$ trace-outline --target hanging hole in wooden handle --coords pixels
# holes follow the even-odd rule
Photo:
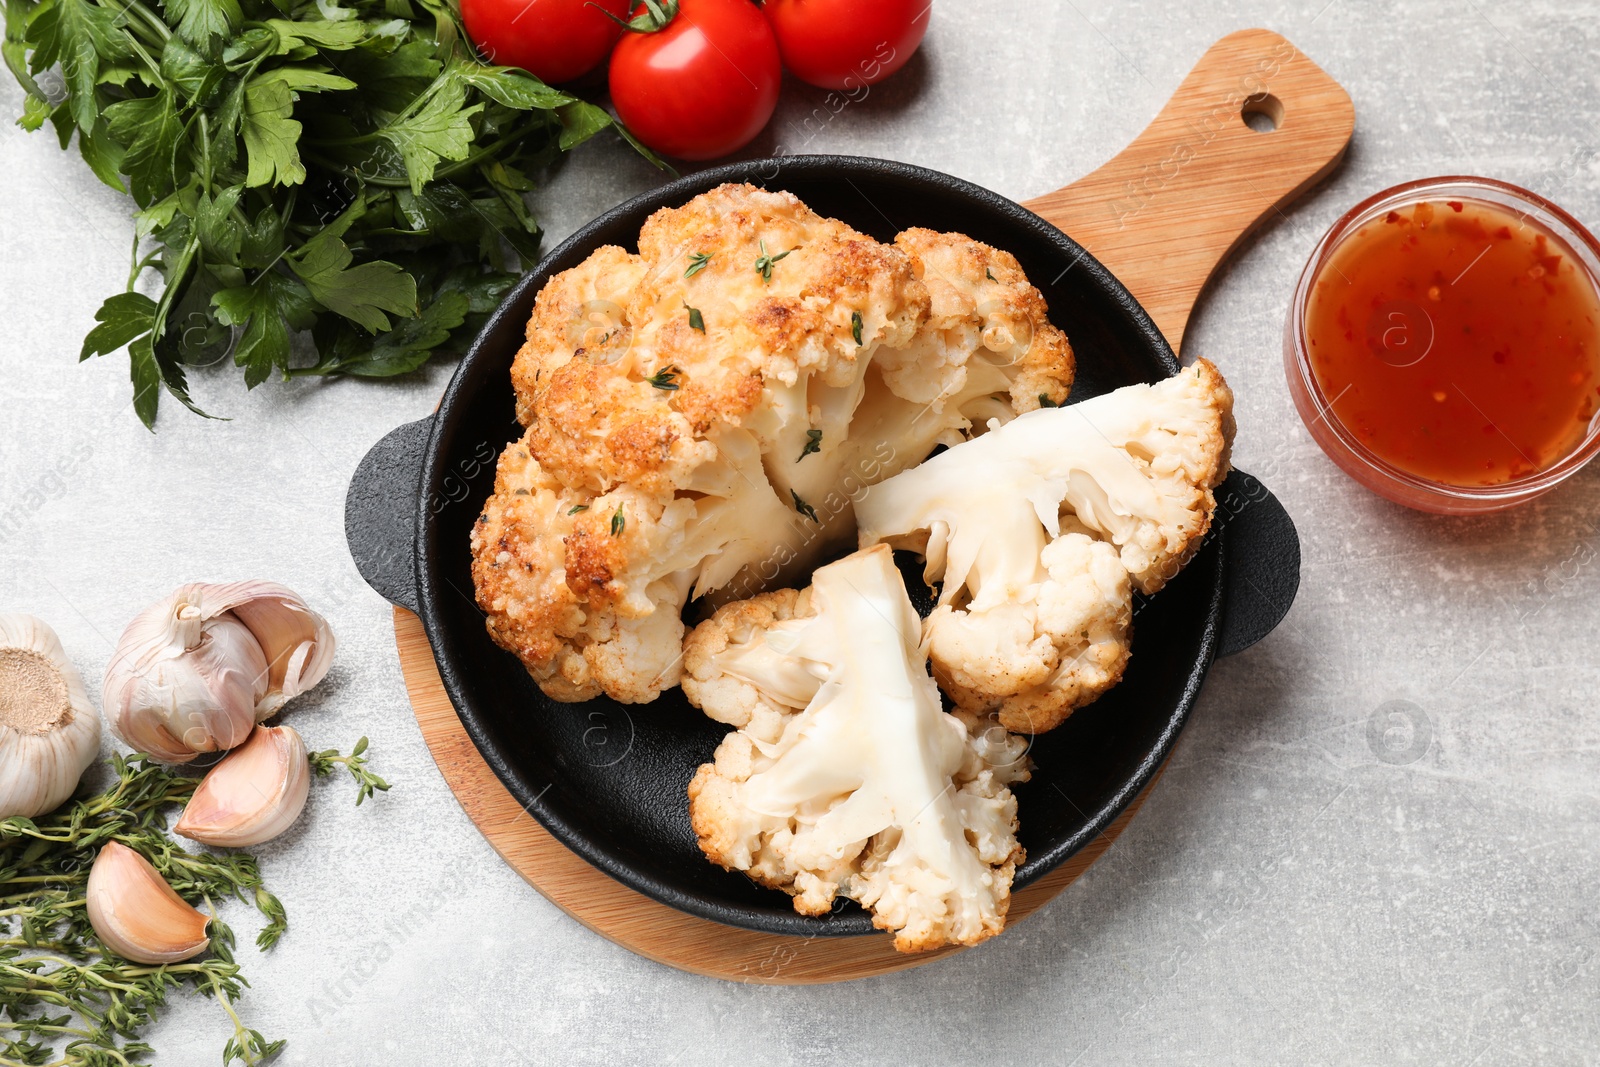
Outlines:
[[[1241,117],[1248,127],[1260,133],[1272,133],[1282,126],[1284,119],[1284,106],[1278,98],[1269,92],[1263,92],[1247,97],[1241,109]]]

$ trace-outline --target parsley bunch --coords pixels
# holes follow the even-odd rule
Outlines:
[[[4,60],[27,94],[20,124],[31,131],[51,123],[64,149],[74,138],[86,163],[105,184],[131,194],[137,206],[129,289],[104,301],[79,358],[128,349],[137,415],[153,427],[162,388],[200,415],[187,387],[187,369],[233,358],[251,389],[274,374],[392,376],[419,368],[435,351],[459,349],[513,281],[511,255],[532,262],[541,233],[523,198],[536,171],[614,122],[603,109],[551,88],[520,69],[483,64],[473,53],[449,0],[5,0]],[[163,280],[155,300],[134,289],[150,268]],[[308,330],[315,354],[296,354],[290,337]]]

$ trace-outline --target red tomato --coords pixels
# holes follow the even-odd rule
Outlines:
[[[768,22],[751,0],[682,0],[678,12],[664,29],[650,33],[627,33],[614,49],[609,70],[610,95],[620,118],[641,141],[661,153],[688,160],[705,160],[728,154],[750,142],[769,121],[779,96],[781,65],[777,43]]]
[[[803,81],[827,89],[851,89],[876,83],[896,72],[916,52],[928,26],[932,0],[766,0],[764,9],[777,38],[784,66]]]
[[[547,83],[563,83],[581,76],[604,61],[621,33],[621,27],[595,5],[620,17],[625,15],[629,0],[460,0],[461,15],[467,31],[480,53],[491,63],[524,68]]]

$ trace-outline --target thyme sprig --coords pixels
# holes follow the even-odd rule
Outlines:
[[[45,817],[0,819],[0,1067],[124,1067],[153,1055],[154,1049],[139,1036],[158,1016],[171,992],[181,990],[217,999],[233,1029],[223,1049],[223,1063],[260,1064],[275,1056],[285,1044],[245,1025],[235,1006],[247,984],[234,957],[235,934],[216,914],[216,904],[231,896],[257,909],[267,921],[255,940],[261,949],[271,948],[288,929],[284,906],[266,886],[256,858],[246,853],[188,852],[166,835],[167,815],[191,799],[201,779],[167,769],[145,755],[111,757],[116,781],[98,794],[75,800]],[[101,847],[112,839],[142,854],[183,899],[209,913],[210,955],[175,964],[144,965],[120,957],[100,943],[87,917],[86,888],[90,869]],[[313,767],[347,765],[361,787],[357,802],[388,785],[364,768],[365,737],[347,757],[334,750],[312,756]]]
[[[309,758],[313,769],[318,777],[325,777],[333,773],[338,765],[343,765],[358,785],[357,806],[374,795],[375,791],[388,791],[391,785],[367,768],[364,754],[368,746],[368,739],[364,736],[357,741],[349,756],[341,756],[336,748],[310,754]]]

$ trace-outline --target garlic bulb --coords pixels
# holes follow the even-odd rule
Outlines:
[[[255,725],[325,677],[336,645],[327,621],[288,588],[263,580],[221,584],[189,583],[135,618],[123,633],[106,672],[104,698],[107,719],[114,732],[128,745],[166,762],[188,762],[199,753],[233,748],[247,740]]]
[[[229,847],[245,847],[268,841],[288,829],[303,810],[311,781],[306,746],[298,733],[290,726],[269,727],[257,726],[247,743],[235,749],[208,772],[184,810],[174,829],[178,834],[206,844]]]
[[[86,768],[98,754],[100,723],[77,670],[69,661],[56,634],[46,623],[30,615],[0,615],[0,818],[16,815],[32,817],[51,811],[71,795]]]
[[[208,918],[183,900],[142,855],[115,841],[108,841],[98,853],[89,875],[86,892],[86,910],[95,933],[108,948],[131,961],[148,964],[173,963],[193,957],[210,945],[206,930]]]

